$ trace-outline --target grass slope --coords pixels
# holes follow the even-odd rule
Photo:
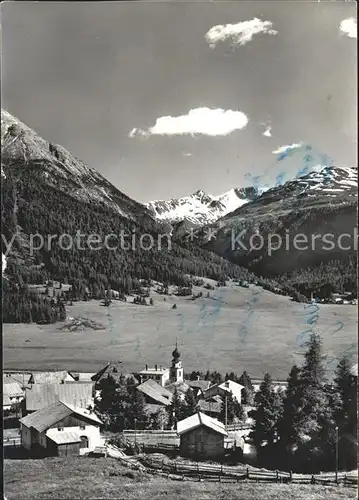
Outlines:
[[[187,297],[168,296],[165,302],[162,296],[152,292],[154,306],[144,306],[121,302],[115,300],[108,308],[100,305],[100,301],[77,302],[71,307],[67,307],[68,316],[75,318],[82,317],[101,325],[105,328],[97,331],[87,326],[84,330],[70,331],[61,323],[49,325],[23,324],[3,324],[4,369],[38,370],[59,368],[94,372],[102,367],[109,360],[123,360],[124,370],[133,371],[143,368],[146,363],[150,365],[159,364],[166,366],[170,363],[172,349],[177,336],[185,372],[197,369],[241,372],[246,369],[252,377],[261,377],[267,370],[276,378],[286,378],[293,364],[302,362],[299,334],[309,329],[304,304],[293,302],[287,297],[280,296],[253,286],[247,289],[232,285],[216,288],[208,299],[204,290],[204,297],[193,301]],[[355,356],[357,348],[357,311],[354,305],[320,305],[317,330],[323,337],[325,351],[328,355],[328,369],[335,368],[335,358],[346,351]],[[175,302],[178,309],[171,309]]]
[[[199,500],[211,499],[270,500],[336,500],[356,498],[356,490],[352,489],[334,486],[330,487],[323,486],[240,483],[176,482],[144,473],[130,470],[120,464],[114,459],[79,457],[69,457],[65,458],[49,458],[41,460],[4,460],[4,490],[8,500],[44,500],[67,499],[121,499],[126,500],[143,498],[156,499],[171,498],[182,499],[195,498]]]

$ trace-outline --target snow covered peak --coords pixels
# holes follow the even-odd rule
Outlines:
[[[172,223],[186,220],[199,225],[204,225],[212,222],[256,198],[258,194],[255,188],[247,188],[235,189],[235,188],[217,196],[205,193],[203,190],[199,190],[188,196],[170,199],[169,201],[157,200],[148,202],[146,205],[156,219]]]

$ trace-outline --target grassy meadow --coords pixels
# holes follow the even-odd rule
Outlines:
[[[65,458],[50,458],[39,460],[4,460],[4,490],[7,500],[21,500],[90,499],[137,500],[141,498],[156,499],[173,498],[186,500],[191,497],[200,500],[234,500],[347,500],[357,498],[356,488],[338,486],[301,485],[241,483],[176,481],[129,469],[119,464],[118,460],[107,458],[67,457]]]
[[[151,290],[154,306],[135,305],[131,303],[133,298],[129,297],[127,302],[113,301],[109,307],[102,306],[100,301],[74,302],[73,306],[66,307],[68,318],[66,322],[49,325],[25,324],[3,324],[3,355],[4,369],[42,370],[49,369],[68,369],[95,372],[110,360],[123,360],[124,371],[134,371],[143,368],[145,364],[169,365],[174,344],[177,337],[185,372],[197,369],[241,372],[245,369],[253,377],[261,377],[268,370],[274,378],[285,379],[293,364],[301,362],[303,349],[301,345],[310,332],[310,309],[303,304],[294,302],[288,297],[273,294],[253,285],[247,290],[232,283],[228,286],[215,288],[207,299],[207,290],[196,287],[195,292],[202,291],[204,296],[193,301],[190,297],[162,296]],[[329,370],[335,367],[335,358],[346,351],[356,357],[357,339],[357,307],[350,305],[319,305],[316,329],[322,336]],[[81,318],[82,327],[70,329],[76,318]],[[300,339],[300,334],[307,331]]]

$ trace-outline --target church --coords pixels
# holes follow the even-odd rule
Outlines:
[[[172,360],[170,368],[165,367],[156,364],[155,367],[149,367],[146,365],[145,369],[137,373],[136,375],[139,379],[140,383],[144,382],[151,379],[155,381],[160,385],[163,386],[174,383],[179,383],[183,382],[183,372],[182,363],[180,359],[180,353],[176,342],[176,346],[172,353]]]

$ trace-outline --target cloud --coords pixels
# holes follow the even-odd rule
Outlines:
[[[254,35],[261,33],[264,33],[272,35],[276,35],[278,32],[272,29],[272,22],[268,21],[263,21],[257,18],[252,19],[252,20],[240,22],[235,24],[217,25],[211,28],[205,35],[206,40],[211,48],[215,47],[217,43],[225,41],[229,39],[233,45],[239,45],[243,46],[252,40]]]
[[[274,154],[280,155],[291,152],[292,151],[296,149],[300,149],[303,145],[303,143],[294,143],[290,145],[281,146],[277,149],[271,152]]]
[[[191,157],[192,155],[192,153],[186,152],[182,153],[182,155],[186,157]]]
[[[347,36],[348,37],[357,39],[357,22],[355,18],[347,18],[340,23],[339,27],[340,33]]]
[[[157,119],[155,125],[146,130],[134,128],[129,134],[129,137],[142,136],[147,137],[153,135],[191,135],[200,134],[210,136],[225,136],[236,130],[243,129],[247,125],[249,120],[245,114],[241,111],[225,110],[219,108],[213,109],[203,107],[190,110],[186,115],[174,116],[164,116]]]
[[[271,130],[272,127],[270,126],[268,126],[262,134],[263,136],[268,137],[272,137]]]

